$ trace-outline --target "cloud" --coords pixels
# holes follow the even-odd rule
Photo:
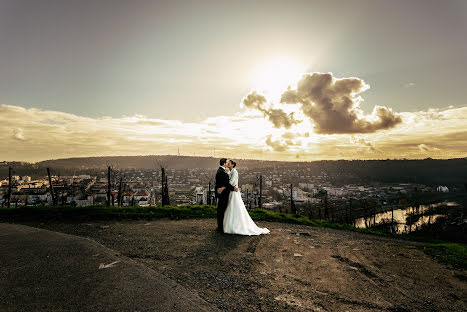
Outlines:
[[[420,151],[425,152],[439,151],[440,149],[435,147],[429,146],[425,144],[420,144],[416,146],[418,147]]]
[[[362,146],[368,148],[368,151],[372,153],[380,152],[374,147],[375,146],[371,143],[366,141],[365,139],[353,136],[351,136],[350,139],[350,141],[354,144],[358,146]]]
[[[289,87],[281,96],[281,103],[290,104],[301,103],[301,110],[313,123],[315,132],[321,134],[336,134],[369,133],[392,128],[403,121],[401,117],[396,114],[389,108],[382,106],[375,106],[371,115],[365,116],[360,107],[361,97],[356,97],[356,95],[370,88],[364,81],[358,78],[349,78],[337,79],[333,77],[331,73],[312,73],[310,74],[304,74],[297,84],[297,88],[293,89]]]
[[[271,123],[260,116],[244,116],[239,113],[232,116],[221,116],[211,117],[196,123],[184,122],[177,120],[166,120],[154,119],[141,115],[114,117],[105,117],[91,118],[57,111],[6,105],[0,105],[0,145],[15,147],[0,150],[0,158],[6,160],[38,161],[46,159],[67,157],[120,155],[175,154],[179,145],[182,155],[195,155],[211,156],[214,148],[219,155],[224,152],[231,157],[261,157],[266,147],[264,141],[267,135],[274,129]]]
[[[398,126],[385,131],[350,136],[346,134],[318,134],[309,132],[311,121],[306,118],[302,123],[293,125],[291,129],[277,128],[262,113],[252,114],[251,111],[241,112],[228,116],[215,116],[196,123],[177,120],[165,120],[149,118],[142,115],[92,118],[57,111],[6,105],[0,105],[0,145],[8,147],[0,150],[0,159],[7,160],[36,161],[55,158],[90,156],[123,155],[176,154],[178,146],[182,155],[212,156],[215,147],[216,157],[251,158],[273,160],[295,160],[298,153],[301,160],[332,159],[417,158],[451,158],[467,156],[467,107],[429,109],[425,111],[399,113],[404,122]],[[284,111],[288,114],[287,107],[295,107],[285,103]],[[301,112],[296,112],[297,118],[302,118]],[[271,110],[264,101],[264,109]]]
[[[257,91],[253,91],[243,98],[242,102],[245,107],[258,110],[261,111],[265,110],[265,109],[264,105],[268,102],[265,96],[256,92]]]
[[[409,82],[409,83],[404,84],[404,88],[414,88],[416,85],[417,84],[413,82]]]
[[[309,138],[310,136],[309,132],[302,133],[296,132],[286,132],[281,135],[281,138],[289,140],[301,138]]]
[[[287,139],[294,139],[299,136],[298,135],[297,133],[287,132],[283,134],[282,137],[282,138]]]
[[[254,91],[243,98],[242,103],[244,107],[257,110],[263,113],[264,117],[267,117],[272,124],[277,128],[281,128],[283,127],[287,129],[291,128],[292,125],[299,123],[299,121],[295,120],[293,112],[288,114],[281,109],[266,107],[267,100],[265,96]]]
[[[287,149],[287,145],[283,144],[279,141],[273,141],[272,139],[272,135],[269,135],[266,140],[266,144],[271,147],[274,151],[278,152],[282,152],[286,150]]]
[[[283,110],[279,109],[271,109],[263,113],[267,116],[272,123],[273,123],[274,127],[279,128],[283,127],[287,129],[288,129],[294,124],[298,123],[300,121],[295,120],[293,117],[294,113],[286,114]]]
[[[151,120],[139,120],[134,122],[139,125],[154,126],[160,126],[165,124],[164,122]]]
[[[24,141],[25,139],[23,132],[23,129],[19,128],[15,128],[14,130],[13,128],[13,137],[14,139]]]

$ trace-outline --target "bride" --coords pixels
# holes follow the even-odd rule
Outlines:
[[[250,216],[241,197],[241,193],[238,191],[232,191],[229,195],[229,201],[224,215],[223,224],[224,233],[246,235],[257,235],[270,233],[270,230],[266,228],[261,228],[256,225]],[[229,181],[231,185],[238,187],[238,171],[235,169],[236,165],[235,161],[229,159],[227,165],[230,170],[229,177],[230,175]]]

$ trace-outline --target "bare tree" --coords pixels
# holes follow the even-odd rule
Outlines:
[[[161,196],[162,206],[169,205],[170,205],[170,201],[168,187],[168,180],[166,172],[167,168],[167,167],[163,165],[160,161],[156,159],[156,160],[159,165],[161,169]]]
[[[55,206],[56,202],[54,191],[53,185],[51,177],[50,169],[51,168],[47,167],[47,171],[49,182],[50,191],[52,199],[52,205]]]

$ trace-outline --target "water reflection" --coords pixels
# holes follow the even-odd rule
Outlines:
[[[446,203],[442,202],[428,205],[420,205],[416,207],[409,207],[401,209],[390,210],[382,213],[378,213],[374,216],[359,218],[355,220],[355,226],[359,228],[367,228],[378,224],[391,222],[393,220],[394,231],[398,233],[409,233],[416,230],[425,224],[430,224],[435,222],[440,217],[444,216],[444,214],[435,214],[420,216],[420,215],[441,205],[453,206],[457,206],[458,204],[454,202],[450,202]]]

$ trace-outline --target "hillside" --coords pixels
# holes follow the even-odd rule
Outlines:
[[[419,183],[424,184],[463,185],[467,183],[467,158],[440,160],[431,159],[417,160],[351,160],[296,162],[250,160],[237,159],[238,166],[248,170],[263,169],[268,173],[272,169],[276,170],[299,169],[308,170],[315,174],[325,172],[333,183],[367,183],[372,182],[395,183]],[[94,170],[101,170],[110,165],[118,169],[146,169],[153,170],[159,168],[159,163],[170,169],[187,169],[191,168],[214,169],[218,167],[218,158],[189,156],[157,155],[150,155],[146,156],[119,156],[97,157],[83,157],[47,160],[34,164],[14,165],[18,174],[27,174],[31,172],[44,172],[45,166],[60,170],[79,170],[83,172]],[[0,165],[0,176],[8,176],[7,165]]]
[[[201,168],[210,169],[218,167],[219,159],[210,157],[183,156],[163,155],[149,155],[147,156],[117,156],[95,157],[84,157],[48,160],[35,163],[40,166],[45,166],[69,168],[88,168],[92,169],[99,168],[104,168],[109,165],[119,168],[132,169],[159,169],[159,163],[169,168],[174,169]],[[270,163],[258,160],[242,160],[242,164],[255,167]]]

